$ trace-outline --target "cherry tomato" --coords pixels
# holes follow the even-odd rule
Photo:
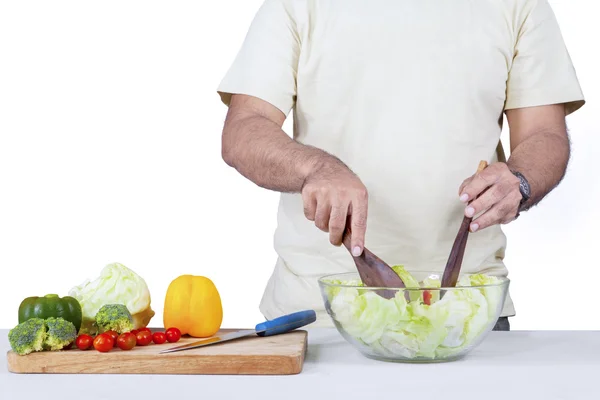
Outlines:
[[[112,330],[110,330],[103,333],[109,335],[113,339],[114,345],[115,347],[117,344],[117,339],[119,335],[116,331]]]
[[[166,342],[166,334],[162,332],[154,332],[152,336],[153,342],[156,344],[162,344]]]
[[[85,350],[90,349],[93,345],[94,338],[86,334],[82,334],[77,337],[76,342],[76,346],[81,350]]]
[[[147,327],[143,327],[139,329],[138,332],[146,331],[152,333],[150,329]]]
[[[179,329],[174,327],[173,327],[166,329],[166,338],[168,342],[173,343],[179,341],[181,337],[181,333]]]
[[[423,300],[426,305],[430,305],[431,303],[432,294],[431,293],[429,290],[425,290],[423,293]]]
[[[140,331],[136,329],[132,329],[134,330],[129,331],[135,335],[138,335],[136,334]]]
[[[114,347],[114,342],[111,336],[104,333],[99,335],[98,335],[93,341],[94,348],[98,351],[103,352],[107,352]]]
[[[126,332],[118,336],[117,341],[117,346],[122,350],[130,350],[136,346],[137,340],[136,335],[130,332]]]
[[[137,333],[136,338],[136,344],[139,346],[145,346],[151,343],[152,341],[152,335],[150,332],[146,331],[141,331]]]

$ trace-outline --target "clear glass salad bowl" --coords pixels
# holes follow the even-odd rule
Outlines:
[[[367,357],[384,361],[419,363],[443,362],[459,360],[480,344],[494,327],[503,308],[510,282],[508,278],[477,274],[463,274],[455,287],[441,288],[441,272],[407,271],[402,267],[393,267],[408,287],[395,289],[364,287],[357,272],[324,276],[318,280],[326,310],[340,334],[354,347]]]

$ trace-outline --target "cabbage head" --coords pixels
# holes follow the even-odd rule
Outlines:
[[[97,334],[97,327],[95,323],[95,317],[100,308],[107,304],[121,304],[126,306],[133,318],[134,330],[147,326],[155,313],[151,308],[151,296],[145,280],[130,269],[119,263],[113,263],[105,266],[102,270],[99,277],[92,281],[88,280],[70,290],[69,295],[77,299],[81,305],[83,317],[80,333]]]

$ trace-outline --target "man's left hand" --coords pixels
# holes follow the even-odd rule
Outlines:
[[[476,199],[466,206],[464,214],[469,217],[482,213],[473,220],[470,226],[471,233],[496,224],[507,224],[516,218],[522,196],[519,189],[520,181],[509,169],[506,163],[498,162],[490,165],[481,172],[474,175],[463,182],[459,190],[460,200],[465,203],[469,203],[472,199]]]

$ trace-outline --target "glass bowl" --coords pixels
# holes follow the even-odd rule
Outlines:
[[[440,288],[441,273],[407,270],[419,284],[420,288],[375,288],[362,286],[359,273],[347,273],[324,276],[318,280],[326,310],[340,334],[355,348],[367,357],[377,360],[416,363],[446,362],[461,359],[482,342],[496,324],[504,305],[510,282],[508,278],[476,274],[462,274],[456,287]]]

